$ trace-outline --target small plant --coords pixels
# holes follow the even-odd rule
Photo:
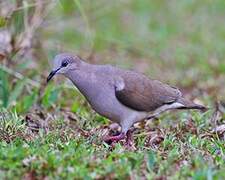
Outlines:
[[[15,139],[15,138],[20,137],[24,137],[24,133],[26,130],[25,124],[23,120],[20,116],[18,116],[16,112],[8,112],[7,110],[3,109],[1,110],[0,111],[0,140],[4,141],[8,143],[9,143]]]

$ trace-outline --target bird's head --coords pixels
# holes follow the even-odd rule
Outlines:
[[[81,64],[81,58],[78,56],[73,55],[68,53],[64,53],[56,55],[53,61],[53,68],[48,77],[47,78],[47,82],[48,82],[55,76],[53,75],[60,74],[65,74],[65,75],[71,71],[78,69],[80,64]]]

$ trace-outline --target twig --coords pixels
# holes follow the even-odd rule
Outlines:
[[[22,74],[11,69],[5,66],[1,65],[0,64],[0,69],[11,75],[12,75],[17,78],[23,80],[21,79],[26,79],[27,83],[34,87],[38,88],[40,87],[40,83],[38,82],[23,76]]]
[[[26,8],[30,8],[35,7],[39,4],[35,2],[36,3],[32,3],[25,5],[27,6],[21,6],[16,8],[12,10],[12,13],[15,13],[13,12],[24,10]],[[44,5],[49,3],[49,1],[46,1],[42,3],[44,4]],[[55,0],[56,1],[54,2],[54,0],[52,2],[57,3],[56,2],[58,1]],[[4,5],[3,3],[2,6]]]

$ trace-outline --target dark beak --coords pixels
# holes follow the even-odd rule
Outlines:
[[[57,71],[61,69],[59,68],[56,70],[51,71],[51,72],[47,78],[47,83],[50,81],[57,72]]]

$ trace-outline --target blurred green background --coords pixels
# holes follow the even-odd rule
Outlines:
[[[86,0],[82,1],[74,0],[44,1],[16,1],[1,1],[1,29],[0,40],[2,45],[0,50],[1,56],[1,64],[5,65],[14,71],[21,73],[24,78],[29,78],[40,84],[49,71],[50,68],[49,63],[58,52],[71,52],[79,55],[88,61],[95,63],[110,63],[121,67],[133,69],[147,74],[156,79],[176,85],[188,93],[193,92],[194,89],[201,90],[210,96],[204,98],[220,99],[224,97],[225,52],[225,27],[224,23],[225,13],[225,5],[224,1],[213,1],[209,0],[201,1],[191,1],[187,0],[177,1],[130,1],[126,0],[122,1],[98,1],[94,2]],[[0,95],[9,101],[11,95],[4,91],[13,91],[12,83],[4,84],[6,90],[3,88]],[[3,107],[10,103],[3,100]],[[12,78],[5,74],[5,79]],[[16,100],[16,96],[10,99]]]
[[[55,120],[55,124],[46,129],[62,132],[54,137],[60,139],[68,124],[60,126],[68,120],[63,111],[72,112],[77,115],[75,119],[79,119],[78,126],[82,129],[89,131],[95,130],[103,124],[108,125],[108,121],[93,112],[82,96],[74,89],[68,81],[61,77],[55,78],[53,83],[46,85],[46,78],[51,68],[50,64],[55,55],[61,52],[71,52],[79,55],[90,63],[102,64],[109,63],[123,68],[132,69],[180,88],[186,97],[190,99],[216,109],[209,112],[206,117],[194,113],[194,122],[199,134],[195,135],[188,135],[186,141],[192,143],[193,138],[197,138],[195,148],[203,150],[203,155],[209,153],[215,164],[192,156],[193,150],[187,145],[190,152],[187,160],[187,169],[178,168],[179,176],[164,164],[170,156],[160,160],[161,154],[149,154],[145,156],[145,151],[139,149],[141,154],[142,160],[147,158],[148,169],[158,163],[163,165],[160,172],[160,165],[157,165],[157,170],[148,170],[147,174],[141,172],[137,173],[137,177],[154,178],[167,176],[177,178],[181,176],[203,178],[208,177],[221,177],[219,165],[224,159],[224,143],[217,135],[212,140],[207,140],[203,143],[219,147],[220,154],[215,155],[213,150],[200,145],[202,128],[208,131],[224,123],[224,111],[218,109],[225,105],[225,0],[219,0],[137,0],[122,0],[114,1],[100,0],[96,1],[86,0],[0,0],[0,107],[3,114],[16,113],[21,119],[9,114],[10,123],[1,125],[0,135],[2,142],[12,142],[15,147],[23,148],[24,139],[17,144],[13,142],[19,133],[25,136],[23,131],[19,131],[21,123],[25,129],[29,128],[30,121],[37,124],[39,129],[45,130],[39,121],[47,122],[46,118],[50,117]],[[36,166],[23,168],[19,159],[16,168],[5,166],[3,153],[0,157],[0,161],[4,166],[0,172],[8,172],[7,178],[11,172],[19,173],[14,169],[22,169],[22,175],[32,171],[31,175],[41,177],[59,175],[58,171],[51,167],[46,172],[41,168],[32,174]],[[172,142],[173,133],[170,128],[173,123],[177,123],[182,126],[190,119],[184,111],[177,115],[162,118],[165,124],[161,127],[168,129],[172,136],[164,137],[164,143]],[[111,177],[130,177],[129,172],[135,173],[143,164],[130,164],[128,168]],[[104,178],[111,170],[105,170],[99,173],[97,169],[91,178]],[[168,146],[167,150],[181,154],[182,148],[180,142],[174,147]],[[100,163],[94,160],[95,166],[111,167],[112,163],[107,161],[106,156],[102,153],[106,162]],[[84,143],[91,139],[84,139],[81,143],[83,149],[89,149],[95,153],[100,151]],[[131,161],[140,162],[136,153],[123,156],[124,160],[130,162],[130,157],[137,157]],[[137,141],[138,146],[143,148],[145,139],[141,136]],[[92,171],[90,167],[85,166],[86,170],[77,177],[84,178],[86,173]],[[38,156],[44,158],[40,152],[36,152],[35,146],[30,145]],[[34,152],[30,151],[23,155],[23,159]],[[6,145],[2,152],[9,151],[10,147]],[[41,136],[44,142],[48,137],[49,133],[44,133],[47,137]],[[77,142],[72,140],[71,149]],[[113,153],[112,158],[121,159]],[[192,167],[193,172],[188,173],[188,169]],[[47,141],[44,148],[49,148]],[[161,149],[167,145],[160,144]],[[31,113],[32,119],[27,118]],[[40,134],[34,136],[40,138]],[[81,153],[81,157],[87,155]],[[182,131],[181,126],[177,129]],[[25,128],[24,120],[27,124]],[[212,122],[216,122],[213,127]],[[67,132],[71,135],[75,133]],[[70,142],[70,137],[66,142]],[[53,145],[58,147],[58,143]],[[116,169],[111,169],[113,173]]]

